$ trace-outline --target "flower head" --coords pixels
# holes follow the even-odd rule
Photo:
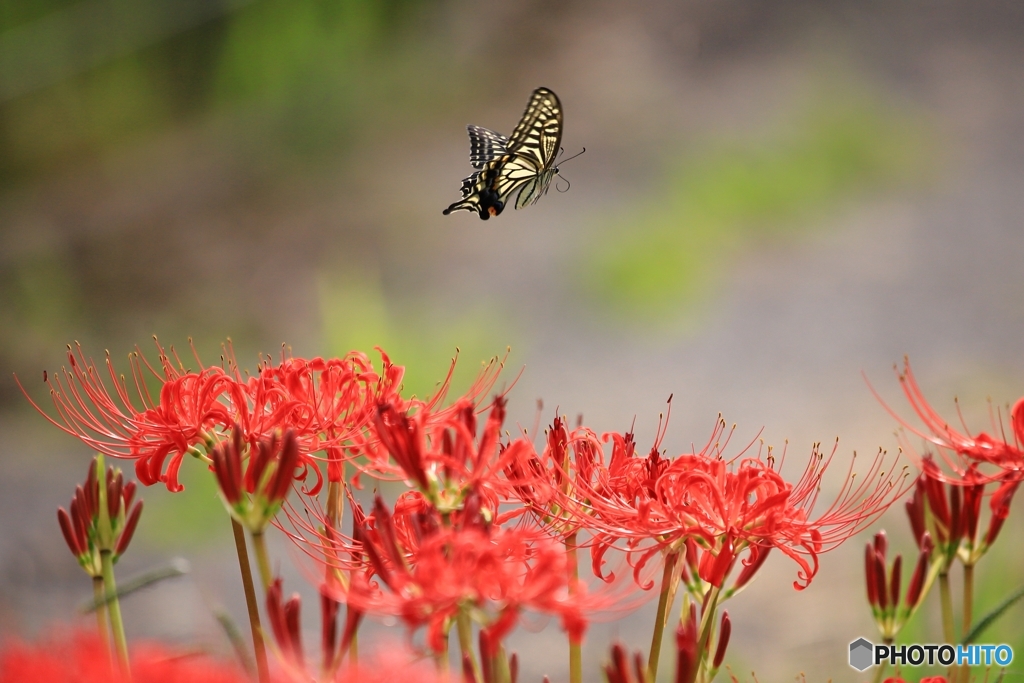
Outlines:
[[[599,545],[594,567],[606,548],[624,540],[639,569],[657,550],[680,552],[689,540],[691,568],[708,584],[721,587],[743,552],[747,552],[744,568],[759,566],[768,551],[775,547],[799,565],[797,589],[805,588],[817,572],[819,554],[835,547],[873,522],[907,489],[906,473],[885,469],[886,459],[880,452],[860,480],[853,471],[853,460],[834,502],[818,514],[815,510],[824,474],[836,454],[836,449],[826,456],[816,444],[800,477],[792,483],[781,475],[782,464],[769,451],[766,457],[745,455],[747,450],[728,460],[721,455],[728,441],[724,422],[719,419],[711,440],[703,450],[665,460],[655,446],[646,457],[637,457],[630,434],[608,434],[604,439],[613,443],[612,456],[607,467],[597,460],[587,466],[594,473],[586,489],[579,489],[579,509],[585,513]]]
[[[134,500],[136,486],[134,482],[125,482],[121,471],[112,467],[107,469],[104,476],[102,455],[93,458],[84,484],[77,486],[68,512],[63,508],[58,509],[58,521],[68,547],[86,572],[94,578],[102,575],[101,553],[110,552],[114,562],[124,553],[130,543],[142,512],[143,502]]]
[[[211,451],[234,430],[240,430],[242,442],[252,447],[289,429],[294,432],[301,452],[308,456],[325,451],[329,477],[339,479],[345,444],[360,438],[381,400],[401,404],[397,391],[403,371],[382,352],[383,374],[374,371],[368,357],[355,351],[338,360],[283,358],[278,366],[265,359],[256,375],[245,378],[228,348],[225,354],[225,367],[204,367],[195,355],[196,370],[187,369],[171,347],[169,354],[157,343],[158,362],[155,368],[137,351],[130,355],[130,380],[116,373],[108,353],[106,360],[107,381],[94,362],[86,358],[80,347],[68,348],[68,364],[60,374],[46,375],[56,413],[53,417],[32,403],[51,423],[105,455],[135,460],[138,480],[147,486],[162,481],[170,491],[181,491],[177,473],[186,454],[209,461]],[[161,386],[155,397],[146,383],[155,379]]]
[[[479,621],[489,643],[498,644],[517,623],[520,613],[526,609],[559,616],[570,637],[579,641],[587,624],[582,614],[588,598],[580,590],[570,595],[565,550],[544,535],[530,530],[493,528],[464,509],[462,522],[448,528],[436,519],[398,522],[378,497],[373,513],[359,535],[369,562],[381,585],[370,582],[366,574],[354,573],[349,583],[336,582],[333,597],[368,613],[398,616],[412,629],[426,626],[428,645],[437,652],[443,648],[445,627],[463,611]]]
[[[982,431],[973,436],[965,425],[962,431],[953,428],[928,404],[910,368],[909,360],[905,359],[903,372],[898,374],[901,387],[912,408],[924,424],[923,430],[909,424],[879,398],[885,408],[910,432],[938,447],[943,454],[946,463],[956,476],[942,475],[946,480],[960,482],[971,462],[992,464],[1004,471],[1020,472],[1020,476],[1024,476],[1024,398],[1017,401],[1010,412],[1010,435],[1006,434],[1005,427],[993,419],[993,435]],[[907,451],[913,454],[913,449],[908,447]],[[975,481],[980,478],[976,474]]]

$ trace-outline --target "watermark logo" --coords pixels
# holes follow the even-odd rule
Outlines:
[[[1007,644],[962,644],[958,645],[942,644],[876,645],[862,637],[849,644],[849,665],[858,671],[863,671],[870,667],[885,663],[895,666],[950,665],[987,666],[1007,666],[1013,661],[1013,649]]]

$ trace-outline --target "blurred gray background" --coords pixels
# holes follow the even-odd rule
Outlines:
[[[90,451],[49,426],[29,407],[11,378],[15,372],[37,400],[47,400],[40,373],[61,367],[66,343],[77,340],[98,360],[108,348],[117,360],[155,334],[180,350],[191,336],[206,362],[216,362],[222,340],[231,337],[243,367],[289,343],[296,355],[339,354],[380,345],[408,369],[407,390],[422,394],[442,378],[456,347],[462,349],[455,384],[464,388],[483,360],[511,346],[505,383],[524,371],[510,395],[511,424],[534,425],[537,401],[603,430],[636,428],[642,448],[649,444],[669,393],[675,396],[666,446],[674,452],[705,441],[719,412],[738,425],[735,444],[761,436],[800,462],[815,441],[840,440],[839,470],[852,454],[896,449],[895,424],[872,396],[862,374],[904,414],[892,365],[908,354],[928,396],[952,420],[956,395],[975,430],[988,427],[987,396],[999,407],[1024,394],[1024,192],[1024,8],[1013,2],[722,1],[718,2],[237,0],[6,0],[0,8],[0,518],[0,633],[33,636],[66,619],[90,589],[59,535],[54,512],[85,473]],[[810,589],[794,592],[795,564],[773,556],[754,585],[729,605],[735,634],[727,661],[742,680],[858,680],[846,663],[846,643],[876,634],[863,595],[862,550],[866,534],[827,556]],[[128,633],[229,652],[209,607],[222,602],[240,621],[244,613],[228,527],[208,476],[186,461],[182,495],[150,488],[137,541],[118,569],[123,577],[182,555],[194,572],[125,600]],[[555,89],[565,106],[565,153],[588,152],[561,168],[572,189],[485,223],[468,213],[442,216],[468,172],[466,123],[511,132],[533,87]],[[1024,581],[1017,515],[979,570],[981,612]],[[523,657],[523,681],[566,679],[564,640],[521,630],[512,641]],[[594,626],[585,649],[592,680],[612,638],[647,649],[653,605],[631,617]],[[900,505],[883,520],[897,549],[912,557]],[[1024,646],[1020,612],[992,632],[991,641]],[[938,639],[937,605],[929,605],[907,638]],[[291,589],[303,583],[285,544],[275,544]],[[307,593],[307,643],[317,643],[315,604]]]

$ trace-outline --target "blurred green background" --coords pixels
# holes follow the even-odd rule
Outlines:
[[[1004,2],[669,2],[357,0],[10,0],[0,3],[0,370],[0,631],[34,634],[68,614],[84,588],[52,522],[86,468],[88,450],[44,425],[17,390],[12,372],[43,402],[42,369],[59,369],[66,344],[77,339],[94,358],[108,348],[117,360],[155,335],[181,349],[191,336],[202,358],[214,363],[229,336],[244,367],[287,344],[299,356],[382,348],[407,369],[406,392],[429,393],[458,352],[456,387],[465,387],[488,358],[510,352],[502,386],[513,382],[510,424],[534,425],[537,399],[601,430],[636,426],[641,444],[652,436],[667,395],[675,394],[669,449],[702,442],[720,411],[745,434],[809,454],[810,444],[841,436],[841,454],[895,448],[894,425],[866,390],[861,372],[895,405],[900,405],[890,365],[909,354],[930,397],[951,416],[956,394],[975,424],[986,424],[985,396],[1000,404],[1024,394],[1024,229],[1024,91],[1024,11]],[[792,592],[794,567],[778,557],[734,606],[736,674],[755,669],[760,679],[857,679],[844,660],[848,641],[875,635],[862,596],[858,539],[829,556],[810,590]],[[124,558],[128,571],[180,554],[194,562],[192,576],[137,597],[126,618],[136,633],[227,647],[206,605],[216,600],[243,614],[218,503],[206,474],[185,464],[181,496],[150,489],[136,556]],[[466,123],[511,132],[533,87],[555,89],[565,106],[565,154],[588,151],[560,169],[572,188],[551,192],[538,205],[484,222],[467,213],[442,216],[468,172]],[[984,604],[1024,582],[1024,555],[1009,546],[982,568]],[[587,652],[594,671],[613,635],[644,648],[650,608],[628,621],[595,627]],[[515,642],[530,653],[525,679],[564,675],[560,641],[526,634]],[[993,637],[1024,644],[1012,618]],[[891,531],[905,525],[896,510],[884,523]]]

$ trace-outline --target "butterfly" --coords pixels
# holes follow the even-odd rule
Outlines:
[[[470,162],[478,170],[463,181],[461,189],[462,198],[443,211],[444,216],[459,210],[476,211],[482,220],[499,215],[514,192],[518,191],[515,209],[534,204],[548,191],[551,181],[559,171],[554,162],[560,147],[562,131],[562,107],[557,95],[551,90],[542,87],[534,90],[521,120],[508,138],[488,129],[472,125],[467,126],[470,140]]]

